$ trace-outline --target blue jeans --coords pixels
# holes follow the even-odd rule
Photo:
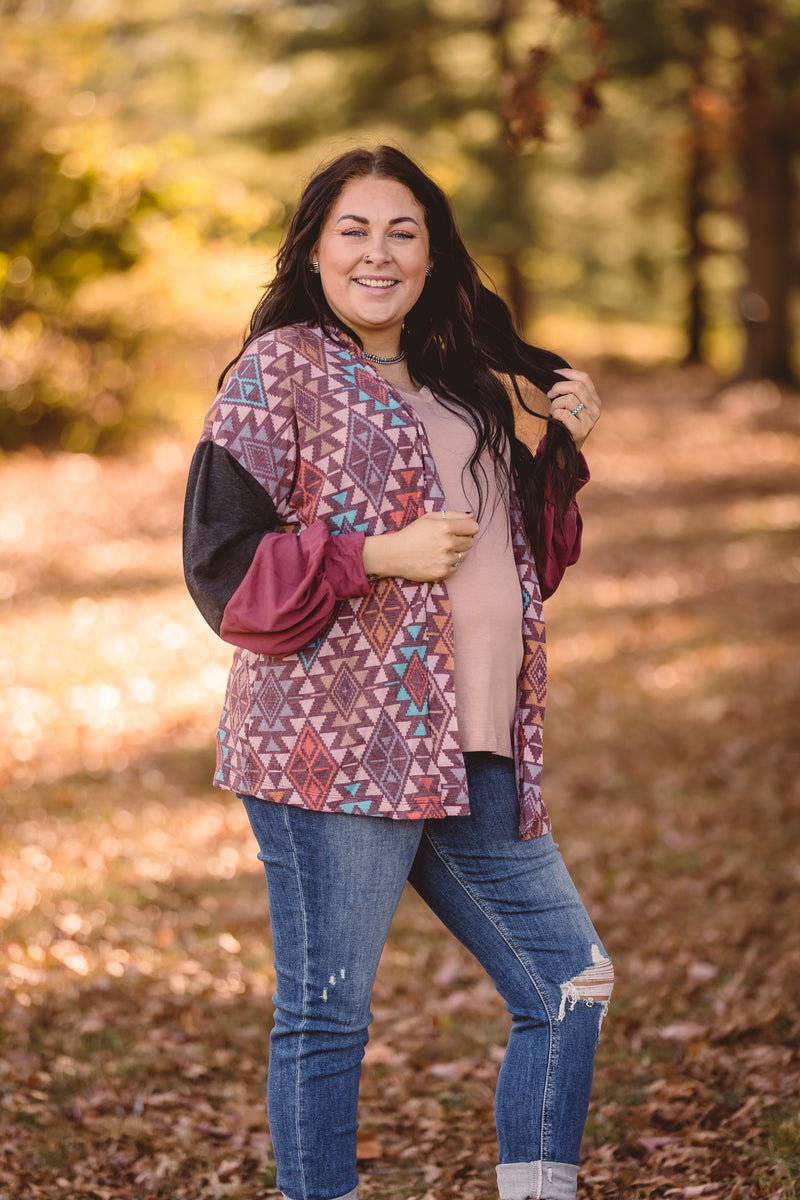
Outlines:
[[[613,971],[551,835],[520,841],[515,775],[511,760],[487,755],[466,755],[471,816],[422,821],[394,820],[319,813],[242,796],[266,870],[277,980],[268,1080],[268,1112],[280,1190],[292,1200],[355,1200],[357,1107],[361,1062],[367,1040],[373,982],[390,923],[407,879],[442,921],[485,967],[512,1016],[511,1030],[496,1089],[495,1113],[499,1147],[498,1183],[501,1200],[575,1200],[581,1137],[587,1112],[596,1043],[613,982]]]

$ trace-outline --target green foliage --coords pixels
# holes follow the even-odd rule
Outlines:
[[[99,19],[76,22],[57,12],[49,24],[40,20],[0,16],[0,31],[9,35],[12,51],[0,76],[0,176],[4,197],[0,212],[0,447],[12,450],[28,444],[95,452],[163,419],[163,398],[154,396],[151,382],[165,328],[179,342],[183,312],[175,294],[189,252],[222,239],[241,239],[263,220],[265,204],[249,202],[241,186],[223,185],[197,163],[194,138],[187,132],[143,121],[138,107],[148,100],[147,89],[137,90],[135,81],[140,69],[129,56],[144,30],[104,29]],[[118,82],[130,82],[136,101],[128,107],[117,90],[100,91],[110,63],[119,68]],[[54,56],[59,34],[65,54]],[[157,22],[150,22],[149,34],[157,36]],[[170,67],[180,79],[180,62]]]
[[[706,0],[642,5],[641,0],[606,0],[604,47],[588,0],[346,0],[148,0],[121,10],[109,0],[79,6],[60,0],[0,4],[4,59],[0,76],[0,448],[33,444],[95,452],[155,423],[181,421],[208,401],[217,369],[229,358],[268,271],[268,260],[303,181],[318,164],[352,144],[390,140],[410,150],[451,195],[465,241],[535,339],[552,340],[569,357],[585,355],[584,317],[604,322],[608,348],[613,324],[633,321],[664,329],[678,352],[692,292],[705,324],[704,353],[728,345],[718,365],[735,366],[738,293],[761,288],[745,261],[752,236],[743,219],[743,172],[738,134],[750,109],[742,100],[743,63],[766,84],[768,110],[781,116],[787,155],[796,155],[800,113],[795,65],[800,47],[800,14],[789,0]],[[611,76],[601,88],[604,115],[590,127],[575,128],[590,115],[602,56]],[[504,118],[516,132],[545,125],[546,141],[510,148]]]
[[[0,440],[11,448],[29,439],[53,441],[74,424],[79,414],[98,429],[116,422],[120,403],[113,393],[122,385],[120,344],[104,322],[81,321],[78,312],[81,289],[108,271],[126,271],[140,253],[132,232],[130,218],[139,202],[139,187],[121,172],[105,169],[87,140],[63,125],[51,127],[22,83],[6,83],[0,94],[0,169],[5,199],[0,215],[0,236],[4,250],[0,265],[0,316],[3,328],[2,384],[10,399],[0,412]]]
[[[744,337],[739,372],[746,378],[768,377],[785,383],[794,377],[792,358],[792,295],[800,275],[794,224],[798,195],[793,165],[800,154],[800,90],[796,68],[800,44],[800,8],[791,0],[684,0],[679,4],[658,0],[648,7],[648,21],[642,24],[639,0],[608,0],[606,14],[611,70],[645,105],[649,120],[671,113],[674,131],[673,146],[655,143],[680,172],[680,188],[672,206],[682,234],[681,268],[695,314],[688,321],[692,356],[701,356],[704,327],[738,316]],[[660,182],[664,173],[656,169],[651,176],[651,188]]]

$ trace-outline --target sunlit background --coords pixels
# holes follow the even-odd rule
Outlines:
[[[799,749],[800,434],[797,189],[800,136],[800,8],[795,0],[606,0],[355,0],[287,3],[277,0],[0,0],[0,771],[5,821],[0,839],[0,918],[4,928],[0,1108],[11,1132],[0,1160],[0,1200],[274,1198],[274,1171],[261,1106],[273,971],[261,870],[236,798],[211,790],[214,732],[230,655],[193,609],[180,574],[181,504],[188,463],[220,370],[236,350],[303,182],[318,164],[354,144],[390,141],[408,150],[446,188],[469,246],[530,337],[594,372],[605,413],[587,448],[593,480],[582,496],[585,552],[547,608],[550,646],[546,788],[562,847],[616,961],[620,982],[603,1037],[581,1200],[674,1196],[794,1200],[800,1193],[797,868]],[[407,896],[379,975],[365,1089],[365,1200],[468,1200],[492,1194],[491,1086],[506,1026],[479,971]]]
[[[644,361],[687,358],[784,381],[796,366],[791,335],[797,318],[796,165],[800,123],[796,83],[800,17],[793,0],[608,1],[599,22],[592,0],[342,0],[338,3],[220,0],[125,4],[111,0],[8,0],[2,6],[0,279],[2,328],[0,443],[10,448],[30,443],[90,452],[157,421],[186,431],[268,277],[270,258],[302,182],[313,168],[349,144],[390,140],[408,148],[450,193],[469,245],[530,332],[574,357],[609,352]]]

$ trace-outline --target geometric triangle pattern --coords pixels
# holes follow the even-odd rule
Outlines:
[[[532,557],[527,544],[520,509],[512,490],[510,510],[512,540],[523,597],[523,660],[519,677],[514,734],[514,743],[520,804],[520,836],[527,839],[549,832],[552,825],[541,792],[543,732],[547,683],[545,627],[541,592]]]
[[[366,746],[363,761],[365,769],[376,784],[387,797],[395,808],[402,802],[406,780],[412,761],[412,751],[387,713],[383,711]]]
[[[395,638],[408,618],[407,606],[400,581],[390,578],[377,580],[372,592],[359,607],[357,615],[358,625],[378,659],[384,660]]]
[[[307,647],[281,658],[236,648],[217,737],[217,787],[321,811],[410,820],[468,814],[469,806],[455,710],[452,618],[446,585],[383,578],[372,585],[369,595],[339,601],[327,630]],[[423,424],[350,339],[328,337],[312,327],[297,324],[255,338],[233,368],[207,415],[202,438],[222,446],[270,497],[286,537],[320,520],[332,534],[393,532],[445,503]],[[521,837],[535,836],[550,828],[540,789],[546,662],[541,595],[515,495],[511,496],[511,531],[523,598],[523,656],[514,740],[519,785]]]
[[[298,464],[295,488],[292,498],[292,502],[295,507],[303,512],[309,522],[315,519],[319,500],[325,482],[323,473],[316,467],[301,457]]]

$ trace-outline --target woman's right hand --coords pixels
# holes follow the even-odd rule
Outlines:
[[[471,548],[479,527],[471,514],[451,510],[426,513],[399,531],[366,537],[363,550],[363,561],[367,575],[373,577],[398,577],[417,582],[439,582],[453,575]]]

